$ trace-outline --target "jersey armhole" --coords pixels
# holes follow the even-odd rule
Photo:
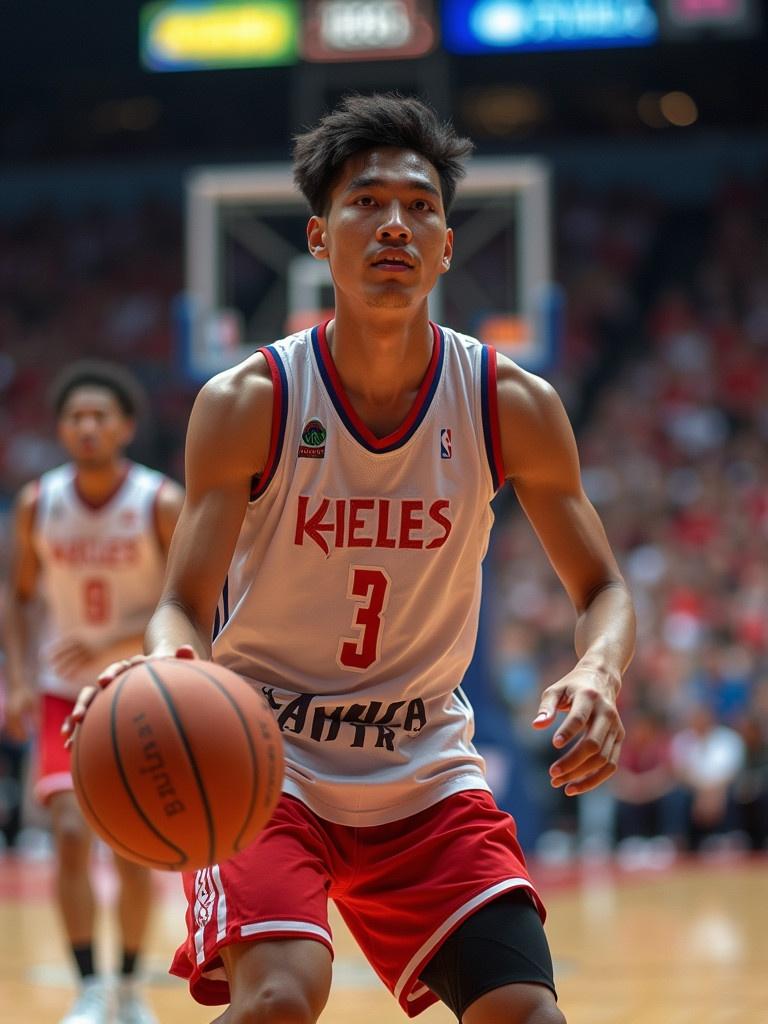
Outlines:
[[[270,443],[267,459],[262,473],[252,479],[250,501],[255,501],[265,492],[274,475],[280,460],[284,441],[287,416],[287,378],[285,368],[274,346],[265,346],[261,351],[265,358],[271,375],[273,388],[273,404]]]
[[[497,365],[496,350],[491,346],[484,345],[481,358],[481,398],[483,429],[486,453],[494,489],[499,490],[505,482],[505,475],[501,444],[501,436],[499,424],[497,388]]]

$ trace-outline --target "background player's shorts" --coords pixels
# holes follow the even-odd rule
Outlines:
[[[311,939],[323,943],[333,953],[326,901],[330,895],[367,959],[408,1015],[415,1016],[438,999],[419,979],[419,972],[449,935],[477,909],[503,893],[525,886],[544,920],[544,909],[528,877],[512,817],[498,809],[488,792],[476,790],[457,793],[415,815],[385,825],[356,828],[323,821],[295,798],[283,796],[267,827],[249,848],[224,863],[183,875],[187,899],[188,941],[177,951],[170,972],[188,979],[194,999],[208,1005],[230,1002],[229,991],[219,951],[223,945],[261,939]]]
[[[74,708],[74,701],[56,695],[44,693],[41,699],[40,726],[37,752],[38,762],[37,777],[34,787],[34,795],[41,803],[45,803],[56,793],[74,790],[70,764],[70,752],[65,748],[61,728],[65,719]]]

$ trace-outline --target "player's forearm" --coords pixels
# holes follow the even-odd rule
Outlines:
[[[621,580],[607,584],[596,592],[577,621],[574,640],[576,651],[581,663],[615,681],[618,687],[634,653],[636,625],[634,607],[627,587]]]
[[[8,693],[14,693],[28,685],[28,678],[27,653],[29,649],[27,617],[27,607],[12,596],[8,600],[5,618],[4,638],[5,662],[5,673],[7,681]]]
[[[210,630],[195,620],[191,612],[176,600],[164,598],[158,606],[149,622],[144,635],[144,649],[147,654],[163,656],[173,656],[180,647],[187,645],[191,646],[199,658],[210,659],[211,655]]]

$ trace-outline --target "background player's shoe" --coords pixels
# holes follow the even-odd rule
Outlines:
[[[82,982],[79,994],[68,1013],[60,1020],[59,1024],[109,1024],[111,1017],[110,1011],[111,1007],[109,990],[101,979],[95,977],[86,979]]]
[[[157,1019],[142,996],[135,981],[121,980],[118,984],[116,992],[116,1003],[115,1024],[158,1024]]]

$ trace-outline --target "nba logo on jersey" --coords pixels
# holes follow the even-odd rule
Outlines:
[[[451,428],[441,428],[440,433],[440,453],[442,459],[450,459],[452,456],[452,445]]]

